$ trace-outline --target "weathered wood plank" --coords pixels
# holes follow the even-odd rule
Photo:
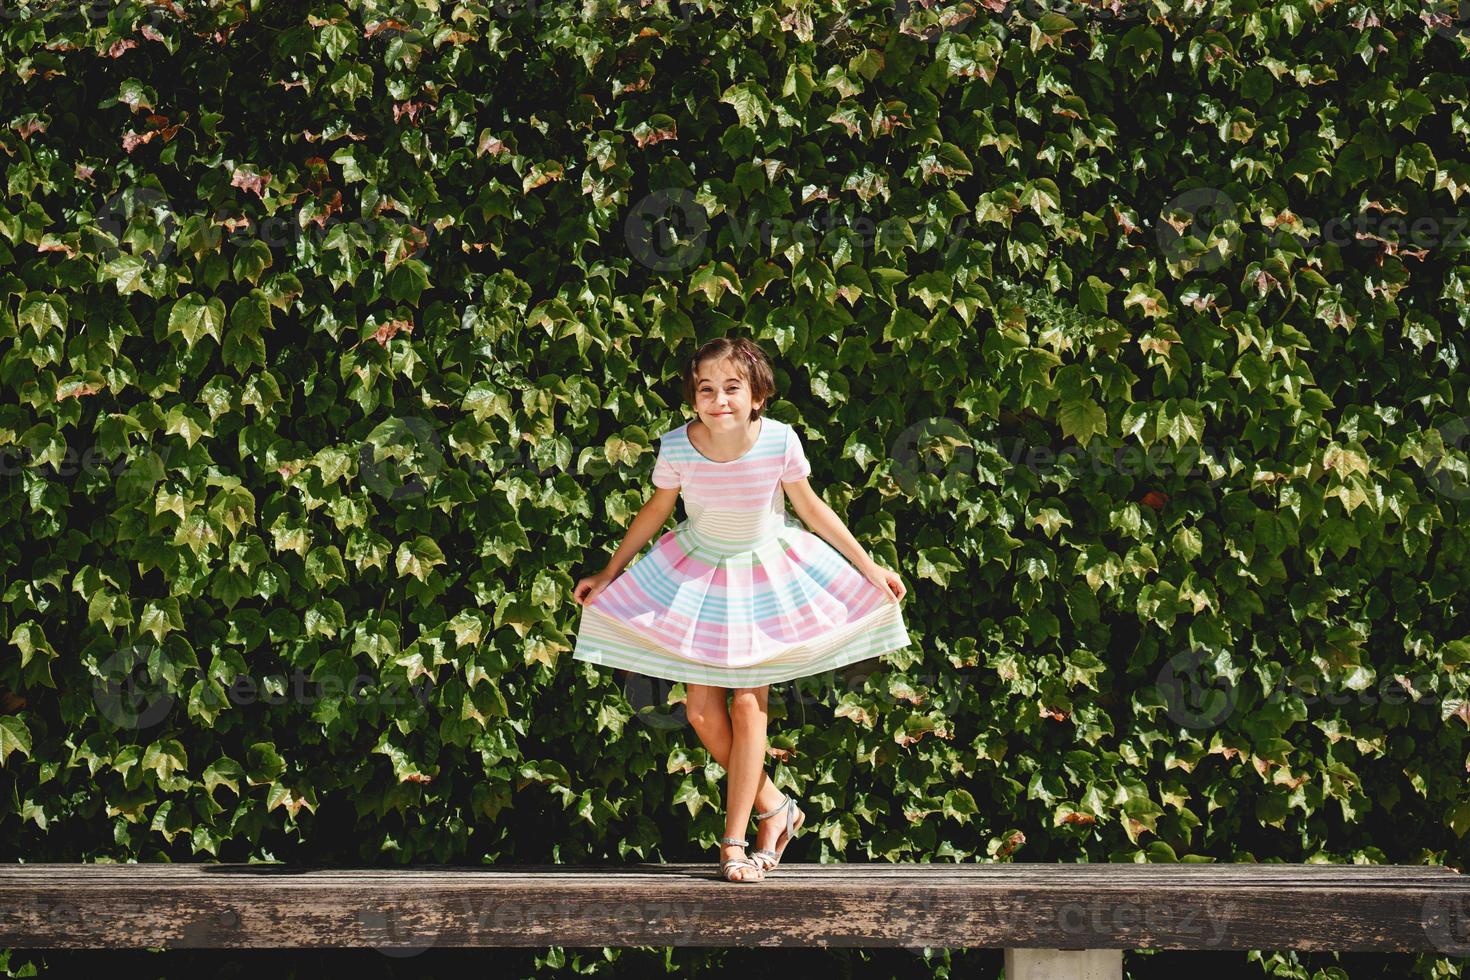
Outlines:
[[[766,881],[746,885],[718,881],[711,863],[666,865],[419,866],[405,869],[309,868],[260,864],[29,864],[0,866],[0,947],[141,948],[528,946],[714,946],[741,945],[791,946],[1240,949],[1437,950],[1448,955],[1470,954],[1470,881],[1447,868],[1344,865],[929,864],[784,864]]]
[[[942,869],[946,878],[968,874],[991,878],[1064,875],[1068,879],[1111,879],[1126,875],[1122,882],[1131,886],[1156,878],[1167,882],[1244,880],[1251,883],[1287,880],[1295,884],[1346,887],[1384,883],[1442,884],[1456,874],[1452,869],[1434,866],[1313,864],[1097,864],[946,863],[902,864],[857,862],[824,864],[784,863],[781,868],[800,869],[801,874],[843,879],[858,869],[866,876],[930,874]],[[12,876],[26,881],[40,868],[52,876],[72,874],[83,880],[101,880],[111,874],[125,881],[152,874],[172,879],[181,873],[291,875],[309,874],[318,879],[333,877],[393,879],[405,873],[458,875],[466,871],[492,871],[507,878],[518,876],[540,878],[550,873],[566,878],[602,878],[610,868],[626,878],[686,877],[699,874],[703,865],[677,864],[582,865],[553,864],[449,865],[418,864],[410,868],[351,868],[272,864],[62,863],[0,864],[0,884]]]

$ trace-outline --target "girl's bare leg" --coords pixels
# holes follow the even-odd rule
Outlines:
[[[779,805],[782,795],[767,778],[763,765],[767,746],[767,724],[768,684],[755,688],[735,688],[732,705],[726,709],[726,688],[687,683],[687,716],[710,755],[727,771],[727,818],[725,836],[744,837],[754,805],[765,811]],[[768,820],[760,824],[756,847],[771,846],[780,834],[779,820]],[[742,855],[743,849],[733,845],[721,845],[721,860]],[[754,869],[745,868],[736,870],[737,875],[760,876]]]

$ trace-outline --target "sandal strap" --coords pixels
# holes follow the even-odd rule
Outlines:
[[[781,812],[793,803],[793,798],[783,795],[783,802],[771,810],[764,813],[758,813],[753,816],[757,820],[764,820]]]
[[[719,843],[744,847],[749,845],[749,841],[744,839],[731,837],[719,837]]]

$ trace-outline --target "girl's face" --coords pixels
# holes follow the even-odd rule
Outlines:
[[[760,404],[752,404],[750,387],[736,364],[730,358],[718,362],[707,361],[697,366],[695,388],[696,408],[703,422],[712,429],[738,427],[748,423],[751,411]]]

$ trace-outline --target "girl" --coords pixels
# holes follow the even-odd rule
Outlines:
[[[759,881],[773,868],[804,821],[804,812],[765,775],[768,684],[827,671],[909,645],[899,605],[906,591],[898,574],[875,563],[805,478],[811,471],[795,428],[762,413],[775,391],[771,368],[762,349],[747,338],[712,339],[697,351],[683,370],[683,394],[698,416],[662,436],[652,474],[655,493],[634,519],[605,569],[576,582],[574,598],[583,608],[573,658],[687,684],[687,716],[711,756],[727,771],[727,813],[719,873],[727,881]],[[687,519],[663,536],[622,578],[622,570],[669,518],[682,489]],[[784,822],[760,823],[756,850],[745,858],[742,833],[756,804],[758,823],[784,813]],[[822,537],[807,531],[786,513],[783,490],[800,520]],[[726,694],[733,687],[733,703],[727,712]]]

